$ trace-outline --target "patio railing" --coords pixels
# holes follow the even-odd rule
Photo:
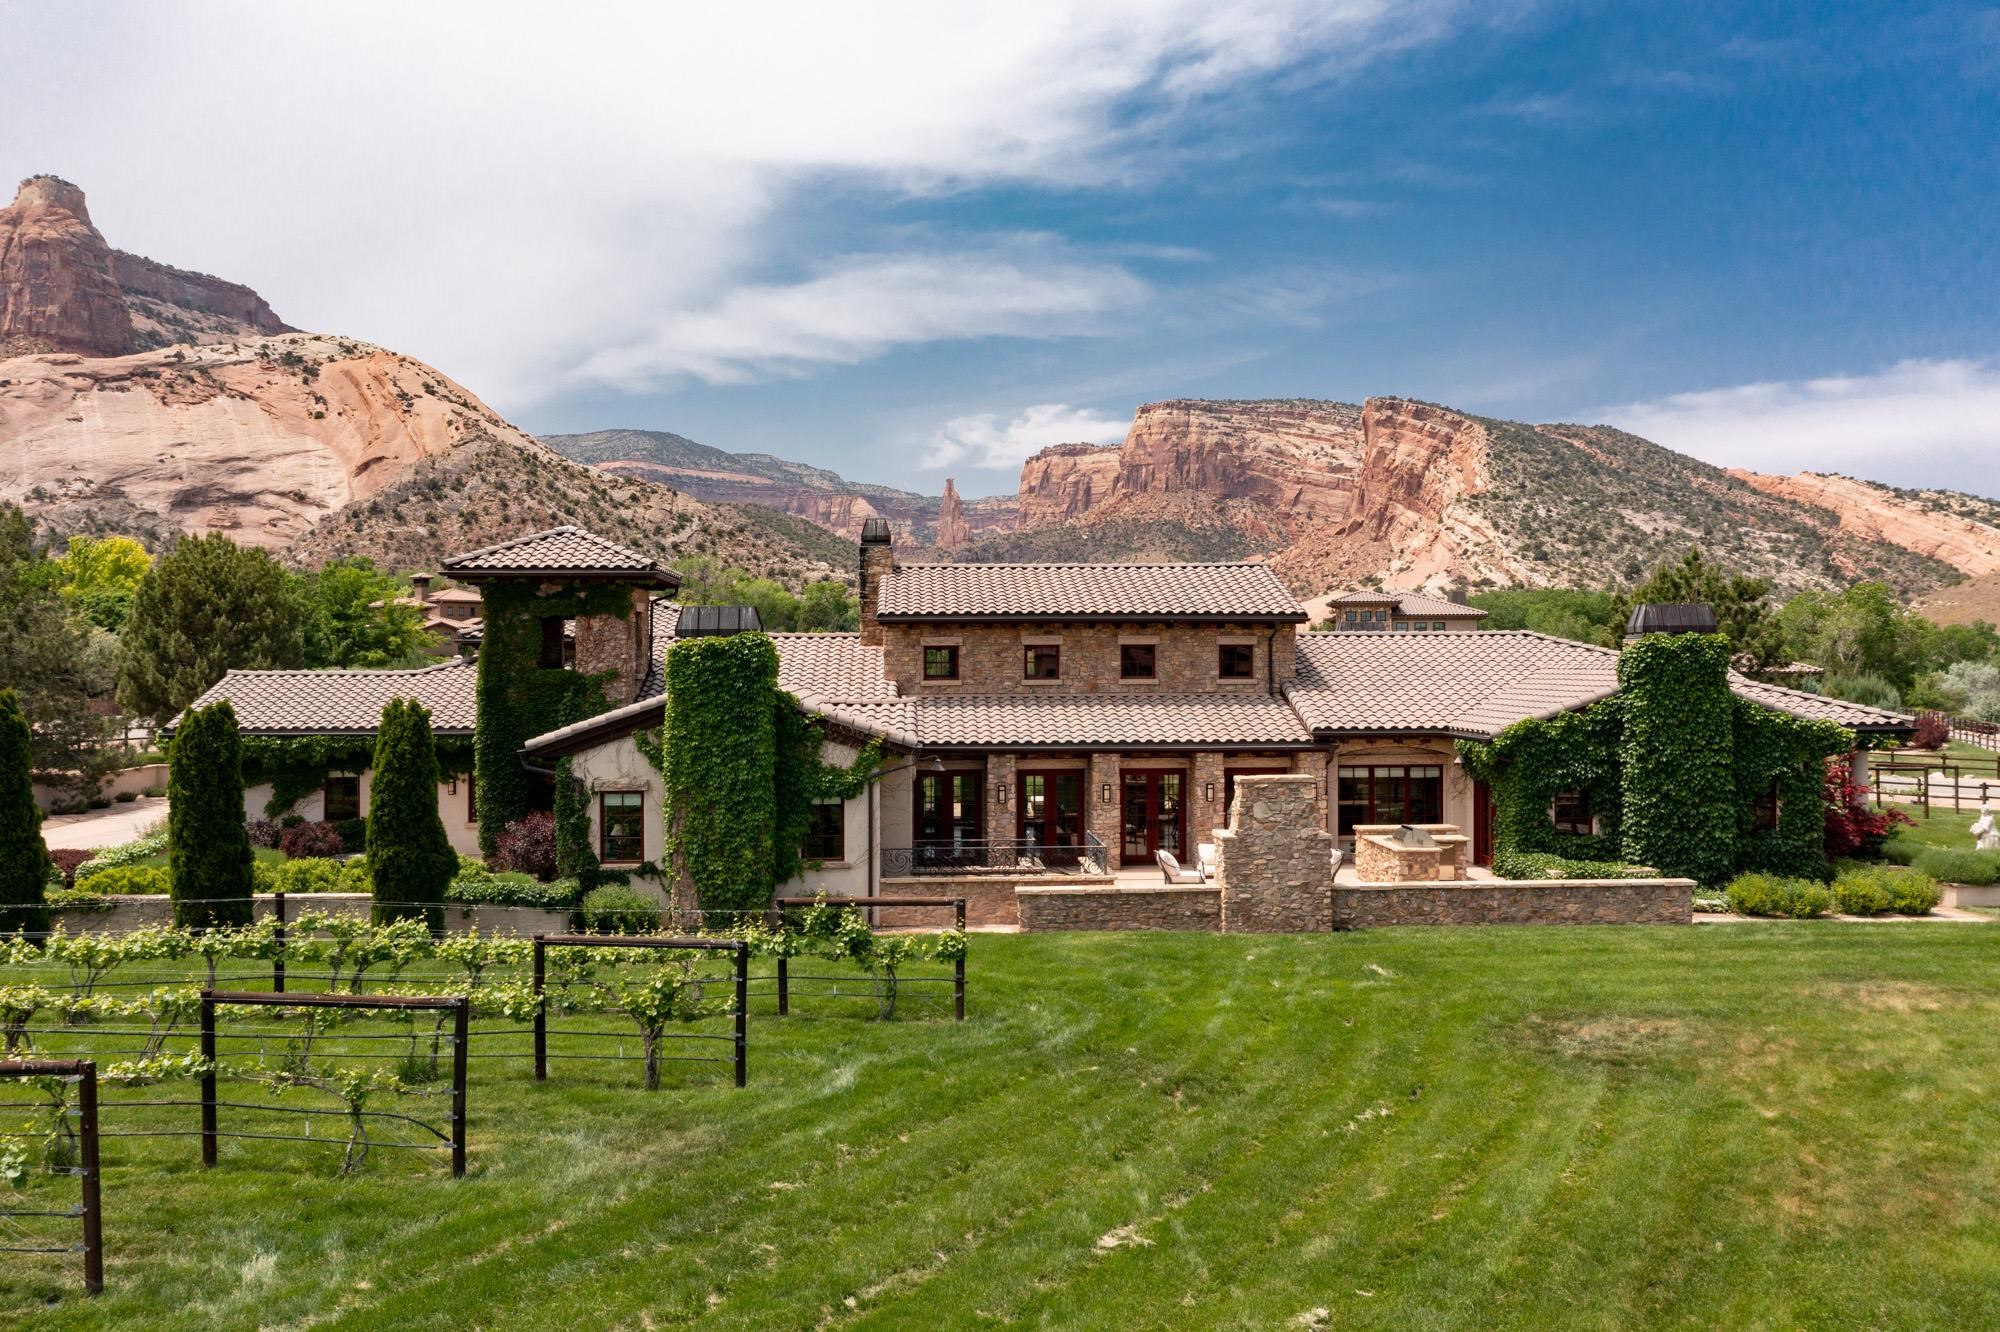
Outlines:
[[[928,842],[905,848],[885,848],[879,853],[883,878],[945,875],[1021,873],[1052,874],[1101,874],[1107,872],[1108,850],[1097,834],[1085,832],[1077,845],[1049,844],[1035,837]]]

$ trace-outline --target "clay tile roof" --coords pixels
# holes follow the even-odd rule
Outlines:
[[[1547,716],[1597,701],[1617,690],[1615,651],[1519,630],[1445,635],[1315,633],[1299,638],[1297,678],[1286,687],[1287,695],[1308,725],[1317,731],[1409,731],[1487,737],[1526,717]]]
[[[1225,745],[1307,745],[1312,736],[1285,700],[1265,695],[1168,695],[1139,697],[1094,695],[1024,694],[927,698],[913,701],[916,737],[925,747],[1195,747]]]
[[[883,577],[877,614],[881,620],[1046,619],[1179,619],[1304,621],[1306,614],[1268,566],[1256,563],[1206,564],[955,564],[906,564]]]
[[[434,734],[471,735],[476,717],[476,668],[469,662],[454,660],[415,670],[233,670],[189,706],[200,707],[227,699],[234,708],[241,731],[247,735],[372,734],[378,729],[382,708],[393,698],[414,698],[431,710]]]
[[[622,575],[654,579],[668,586],[678,586],[678,575],[661,567],[655,560],[574,526],[561,526],[448,558],[441,567],[448,575],[462,580],[485,574],[513,574],[536,573],[587,575]]]
[[[1737,695],[1770,709],[1805,719],[1830,721],[1852,730],[1901,732],[1914,729],[1914,719],[1907,715],[1749,679],[1732,672],[1729,682]]]
[[[862,645],[858,633],[772,633],[780,658],[779,687],[795,694],[842,702],[894,700],[897,696],[896,684],[886,676],[883,647]]]
[[[1410,592],[1382,592],[1357,590],[1328,598],[1328,606],[1392,605],[1402,615],[1420,617],[1435,617],[1486,618],[1489,612],[1448,600]]]

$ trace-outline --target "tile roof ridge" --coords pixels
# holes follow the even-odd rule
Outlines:
[[[460,658],[417,667],[341,668],[229,668],[225,676],[258,677],[300,676],[311,678],[342,678],[362,676],[411,676],[429,674],[445,671],[473,668],[474,663]]]
[[[478,557],[504,551],[532,541],[553,536],[580,533],[584,530],[573,525],[566,524],[555,527],[525,534],[486,546],[447,557],[442,563],[445,567]]]
[[[912,562],[899,565],[895,573],[906,573],[918,570],[954,569],[959,570],[1060,569],[1254,568],[1270,569],[1268,562],[1253,560],[1234,561],[1031,561],[1009,562],[964,562],[952,561]]]

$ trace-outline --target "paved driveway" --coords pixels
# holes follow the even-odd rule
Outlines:
[[[50,849],[72,848],[92,849],[116,845],[134,840],[155,823],[165,820],[169,804],[165,797],[142,797],[134,801],[80,814],[48,817],[42,825],[43,840]]]

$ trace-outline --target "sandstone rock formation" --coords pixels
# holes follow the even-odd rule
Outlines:
[[[1887,542],[1942,562],[1972,576],[2000,571],[2000,526],[1940,510],[1878,484],[1832,474],[1805,472],[1789,476],[1764,474],[1732,468],[1727,474],[1763,492],[1824,510],[1836,517],[1840,529],[1870,541]]]
[[[971,529],[966,517],[963,502],[955,490],[954,479],[946,478],[934,530],[934,545],[941,551],[955,550],[970,543]]]
[[[291,331],[250,288],[111,249],[91,221],[82,189],[57,177],[44,175],[24,179],[11,206],[0,210],[0,356],[40,351],[72,352],[92,356],[118,356],[173,343],[248,337]]]
[[[452,380],[420,362],[363,342],[315,335],[290,334],[231,343],[179,346],[106,359],[49,353],[0,361],[0,499],[22,504],[55,532],[121,530],[149,534],[226,531],[244,544],[281,548],[329,513],[375,494],[417,462],[449,451],[474,438],[496,438],[548,453]]]

